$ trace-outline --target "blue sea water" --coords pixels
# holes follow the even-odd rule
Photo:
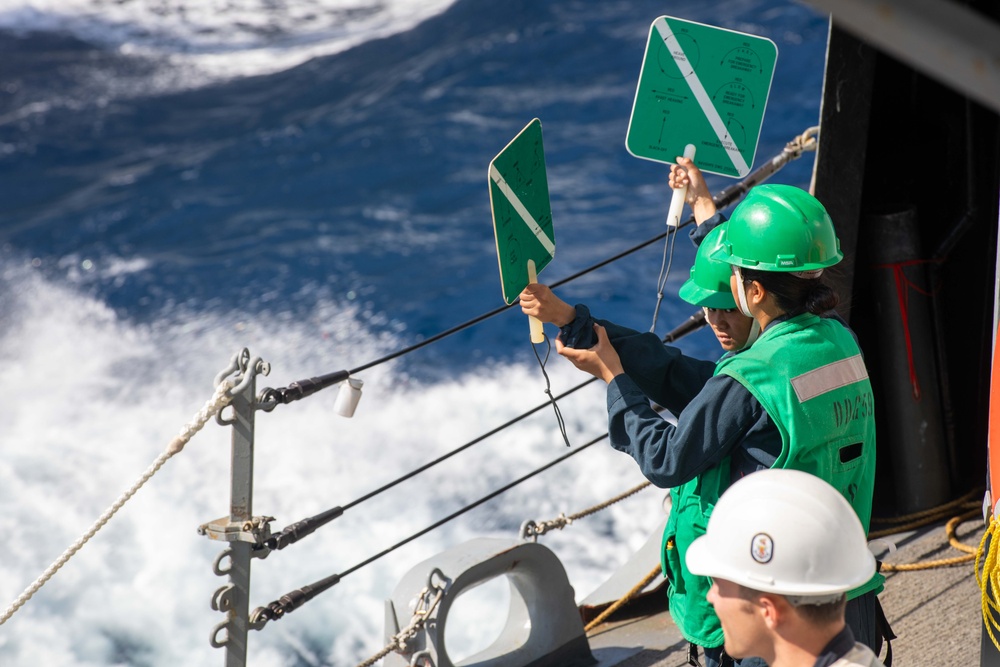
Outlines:
[[[804,5],[778,0],[699,2],[550,2],[278,0],[142,2],[7,0],[0,5],[0,496],[0,606],[12,601],[138,477],[211,394],[213,377],[244,346],[273,365],[258,388],[361,366],[503,305],[487,189],[487,164],[532,117],[541,119],[557,251],[539,280],[556,281],[662,232],[669,197],[665,165],[634,158],[623,145],[650,22],[663,14],[769,37],[780,54],[756,157],[758,165],[818,120],[827,20]],[[223,659],[207,638],[222,616],[208,607],[212,592],[224,582],[210,572],[221,546],[195,534],[195,527],[228,512],[228,432],[212,422],[0,630],[0,665],[210,665]],[[525,317],[515,308],[439,342],[360,374],[365,396],[351,421],[333,415],[334,389],[258,417],[254,509],[281,526],[358,497],[544,401],[545,380],[531,351]],[[362,661],[382,648],[382,603],[411,564],[476,534],[515,537],[520,522],[579,511],[643,481],[631,461],[602,444],[365,568],[309,604],[250,637],[251,665],[347,665]],[[377,497],[301,543],[254,564],[252,607],[355,564],[566,451],[552,411],[546,410],[391,492]],[[643,542],[660,518],[662,493],[651,490],[545,540],[564,561],[581,599]],[[664,247],[661,242],[560,288],[563,299],[587,302],[596,314],[642,330],[650,327]],[[602,389],[594,384],[561,403],[571,442],[586,442],[606,429]],[[676,296],[694,251],[683,237],[677,242],[656,330],[662,333],[692,313]],[[556,394],[586,379],[554,353],[546,368]],[[718,346],[704,330],[680,343],[688,353],[714,359]],[[772,180],[807,186],[813,163],[806,156]],[[474,624],[489,626],[492,602],[465,611]],[[711,175],[715,190],[732,181]]]

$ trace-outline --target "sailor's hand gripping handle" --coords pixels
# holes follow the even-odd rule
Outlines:
[[[687,185],[673,190],[672,196],[666,222],[667,226],[675,228],[679,226],[681,213],[685,202],[687,191]],[[695,155],[696,150],[694,145],[690,144],[685,146],[683,157],[693,160]]]

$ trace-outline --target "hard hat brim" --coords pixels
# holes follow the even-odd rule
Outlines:
[[[736,308],[736,303],[730,290],[723,292],[706,289],[695,283],[693,279],[688,279],[679,290],[679,296],[685,301],[690,304],[701,307],[717,309],[731,309]]]

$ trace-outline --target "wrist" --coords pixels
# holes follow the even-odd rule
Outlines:
[[[576,318],[576,308],[568,304],[563,304],[558,314],[552,321],[555,325],[561,328],[571,324]]]
[[[710,197],[699,197],[691,207],[697,224],[700,225],[715,215],[717,210],[714,200]]]

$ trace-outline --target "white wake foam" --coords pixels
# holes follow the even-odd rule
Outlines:
[[[126,0],[111,2],[104,0],[6,0],[0,10],[0,28],[20,33],[37,31],[66,33],[101,46],[169,65],[157,80],[160,91],[180,87],[192,87],[230,78],[272,73],[292,67],[314,57],[336,53],[366,41],[402,32],[445,10],[455,0]]]

